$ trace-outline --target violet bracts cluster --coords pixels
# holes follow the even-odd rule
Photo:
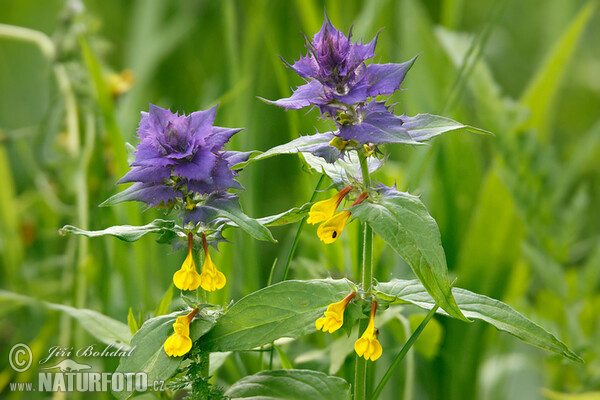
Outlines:
[[[135,153],[135,160],[130,164],[131,170],[118,181],[119,184],[134,182],[133,185],[117,195],[119,201],[135,200],[143,202],[151,207],[176,208],[182,211],[184,222],[191,220],[198,224],[201,214],[193,211],[205,198],[232,198],[233,194],[226,192],[230,189],[243,189],[236,179],[236,173],[229,168],[239,161],[239,152],[226,151],[222,149],[233,135],[242,130],[213,126],[217,106],[204,111],[199,111],[186,115],[179,115],[168,110],[150,104],[149,112],[143,112],[138,130],[139,144]]]
[[[323,117],[333,120],[337,128],[333,134],[338,138],[332,141],[330,145],[342,150],[350,145],[348,149],[366,146],[365,150],[366,154],[379,144],[392,143],[417,144],[420,140],[412,135],[409,129],[403,127],[407,121],[411,121],[411,117],[395,115],[385,103],[374,99],[377,95],[390,95],[397,91],[417,57],[403,63],[372,63],[367,65],[367,61],[375,56],[376,37],[367,44],[352,42],[351,31],[347,36],[337,30],[325,15],[324,25],[311,41],[307,40],[308,53],[293,64],[285,64],[308,82],[304,85],[299,86],[290,97],[267,102],[288,109],[298,109],[311,106],[318,107]]]

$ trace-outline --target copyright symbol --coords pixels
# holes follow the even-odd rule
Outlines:
[[[31,366],[33,357],[31,350],[27,345],[22,343],[18,343],[11,348],[9,355],[9,362],[11,367],[17,372],[25,372]]]

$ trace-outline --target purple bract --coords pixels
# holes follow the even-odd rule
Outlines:
[[[199,194],[203,195],[232,188],[241,189],[241,185],[235,180],[235,172],[229,169],[237,161],[236,152],[223,151],[223,147],[233,135],[241,130],[213,126],[217,106],[205,111],[198,111],[188,115],[180,115],[150,104],[149,113],[143,112],[138,130],[139,144],[135,153],[135,161],[130,165],[132,169],[120,179],[118,183],[135,183],[120,194],[122,200],[138,200],[153,206],[169,206],[176,199]]]
[[[407,62],[399,64],[372,64],[368,65],[364,62],[374,56],[377,37],[367,44],[351,42],[351,32],[346,36],[332,25],[326,16],[324,23],[320,31],[316,34],[311,42],[307,41],[308,54],[302,57],[292,65],[285,63],[303,78],[307,79],[308,83],[298,87],[291,97],[274,101],[270,103],[289,109],[298,109],[313,105],[319,106],[322,112],[332,114],[336,103],[350,105],[366,101],[370,97],[374,97],[378,95],[389,95],[397,91],[407,72],[414,62],[415,58]]]

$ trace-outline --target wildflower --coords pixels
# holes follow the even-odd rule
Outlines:
[[[120,74],[114,73],[110,73],[107,77],[108,89],[113,98],[117,98],[123,94],[127,92],[132,88],[134,81],[134,77],[133,72],[129,69],[124,69]]]
[[[221,150],[232,136],[241,130],[213,126],[217,106],[205,111],[198,111],[188,115],[180,115],[150,104],[149,113],[143,112],[138,131],[140,142],[135,153],[135,161],[130,165],[132,169],[120,179],[118,183],[135,182],[132,186],[117,195],[119,201],[135,200],[144,202],[153,207],[172,205],[175,200],[191,197],[196,194],[203,195],[232,188],[242,189],[241,185],[235,180],[235,172],[230,170],[237,160],[237,153]]]
[[[349,303],[355,296],[357,292],[352,292],[342,300],[339,302],[330,304],[324,314],[325,316],[320,318],[315,321],[315,325],[318,330],[322,330],[326,332],[332,333],[340,328],[343,324],[343,315],[346,308]]]
[[[351,189],[349,185],[339,192],[334,196],[329,199],[317,202],[312,206],[309,212],[309,217],[306,222],[310,224],[315,224],[326,220],[332,217],[342,200]]]
[[[181,290],[195,290],[201,285],[201,278],[196,269],[192,254],[193,244],[193,232],[188,232],[188,254],[182,265],[181,269],[174,274],[173,279],[175,286]]]
[[[350,211],[345,210],[330,218],[318,227],[317,234],[320,240],[327,244],[333,243],[339,236],[343,231],[347,222],[351,215]]]
[[[328,219],[318,227],[317,234],[320,240],[327,244],[333,243],[340,236],[344,229],[347,222],[351,215],[351,211],[345,210]],[[367,192],[363,192],[352,205],[353,206],[362,203],[368,196]]]
[[[195,317],[200,309],[196,308],[187,315],[178,317],[173,325],[174,330],[174,334],[169,337],[165,342],[163,347],[168,356],[175,357],[183,356],[191,350],[192,346],[192,341],[190,337],[190,331],[189,326],[194,317]]]
[[[326,15],[321,31],[316,34],[311,42],[307,41],[306,45],[308,52],[306,56],[302,57],[292,65],[285,63],[303,78],[310,79],[308,83],[297,88],[291,97],[271,102],[273,104],[289,109],[298,109],[312,105],[320,105],[322,113],[327,112],[333,116],[336,106],[330,107],[334,103],[354,104],[366,101],[368,97],[392,94],[397,90],[415,59],[401,64],[375,64],[366,65],[365,61],[374,57],[377,38],[366,44],[351,41],[352,35],[351,31],[346,36],[332,25]]]
[[[203,233],[202,237],[205,254],[205,260],[203,266],[202,271],[199,277],[200,279],[200,285],[204,290],[209,291],[214,291],[220,289],[224,287],[226,283],[226,279],[223,273],[218,270],[214,264],[211,259],[208,251],[208,247],[205,235]]]
[[[367,360],[375,361],[382,355],[382,349],[381,345],[377,339],[377,335],[374,323],[375,314],[377,306],[377,302],[373,300],[371,307],[371,312],[369,322],[367,327],[360,338],[355,343],[354,348],[359,357],[363,357]]]

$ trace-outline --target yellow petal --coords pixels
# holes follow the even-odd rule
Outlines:
[[[377,339],[374,339],[370,341],[370,357],[371,361],[376,361],[382,354],[382,347]]]
[[[209,291],[213,291],[221,289],[226,285],[226,279],[223,273],[217,270],[208,253],[206,253],[206,257],[200,277],[200,285],[204,290]]]
[[[200,285],[200,276],[195,269],[195,268],[190,270],[183,267],[173,275],[173,281],[176,287],[182,290],[196,290]]]
[[[321,201],[314,203],[309,212],[309,217],[306,222],[310,224],[316,224],[325,221],[333,216],[337,208],[338,204],[337,195],[327,200]]]
[[[327,244],[333,243],[340,236],[343,231],[348,220],[351,215],[350,211],[345,210],[341,212],[330,218],[322,224],[321,224],[317,230],[317,234],[320,240]]]
[[[176,357],[183,356],[191,350],[192,346],[192,340],[187,336],[175,333],[166,340],[164,344],[164,349],[167,355],[172,357]]]
[[[323,330],[326,319],[325,317],[321,317],[315,321],[315,325],[317,330],[321,330],[326,331],[326,329],[324,329]]]
[[[369,340],[362,337],[355,342],[354,348],[359,357],[363,356],[367,350],[369,345]]]

